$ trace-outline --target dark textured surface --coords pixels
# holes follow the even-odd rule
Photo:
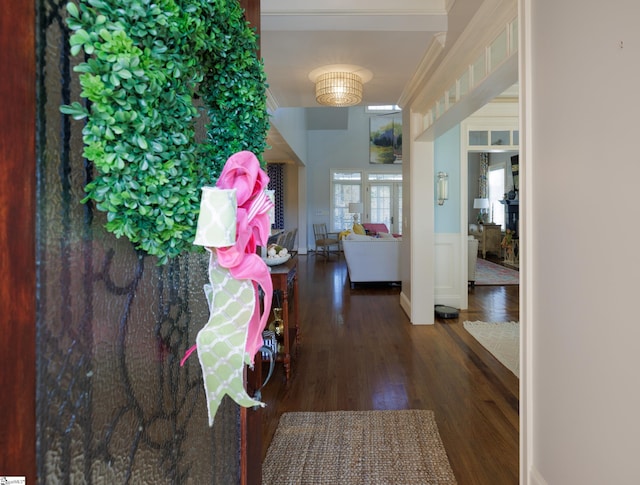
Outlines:
[[[185,255],[164,266],[158,266],[155,259],[136,253],[127,239],[117,239],[103,229],[104,215],[81,203],[84,184],[91,180],[92,168],[82,157],[82,123],[60,115],[59,106],[79,98],[77,80],[72,74],[73,59],[69,58],[67,32],[64,22],[64,1],[38,1],[40,23],[37,67],[39,91],[37,189],[37,472],[40,483],[133,483],[137,484],[186,483],[237,483],[239,479],[239,410],[233,401],[224,401],[213,428],[209,428],[198,359],[192,357],[183,368],[178,362],[208,318],[208,308],[202,288],[206,278],[206,255]]]

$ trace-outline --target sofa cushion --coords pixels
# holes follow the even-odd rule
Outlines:
[[[354,223],[353,226],[353,231],[355,234],[364,235],[366,234],[366,232],[362,224],[356,223]]]
[[[384,232],[388,234],[389,230],[385,223],[363,223],[362,225],[367,232],[372,235],[376,235],[380,232]]]

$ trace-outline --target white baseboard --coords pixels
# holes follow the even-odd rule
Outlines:
[[[411,316],[411,303],[404,292],[405,291],[401,291],[400,294],[400,305],[403,310],[409,318],[410,320]]]
[[[463,306],[460,295],[436,295],[434,303],[436,305],[443,305],[452,307],[458,309],[463,309]]]

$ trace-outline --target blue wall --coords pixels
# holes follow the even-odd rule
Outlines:
[[[435,186],[437,182],[437,173],[441,171],[448,173],[449,193],[449,199],[441,206],[437,205],[437,200],[434,201],[435,212],[434,223],[434,229],[436,233],[459,233],[461,225],[460,217],[461,211],[460,201],[461,197],[460,164],[461,151],[460,150],[460,136],[461,130],[459,124],[436,139],[434,143],[434,176],[432,182],[434,185],[434,197],[438,198]]]

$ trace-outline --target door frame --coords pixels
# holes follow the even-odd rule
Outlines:
[[[389,231],[392,233],[401,233],[402,228],[399,222],[401,218],[401,210],[402,194],[397,192],[402,190],[403,181],[381,180],[368,180],[366,183],[366,191],[367,195],[365,203],[365,211],[368,215],[368,219],[371,219],[372,210],[371,209],[371,200],[372,188],[375,186],[382,186],[386,185],[391,187],[391,217],[393,222],[389,224]],[[369,220],[365,222],[385,222],[383,221],[373,221]]]
[[[0,0],[3,13],[0,19],[0,64],[8,67],[6,75],[0,77],[0,91],[4,104],[0,114],[0,239],[0,313],[2,317],[0,324],[0,384],[3,394],[0,406],[0,473],[7,476],[25,476],[27,483],[36,483],[36,268],[35,263],[36,229],[35,217],[36,205],[36,95],[35,2],[13,2],[9,0]]]

